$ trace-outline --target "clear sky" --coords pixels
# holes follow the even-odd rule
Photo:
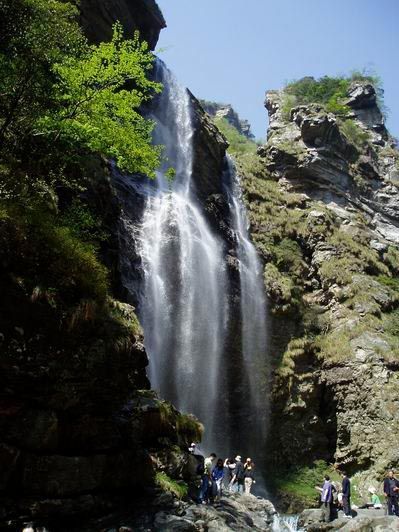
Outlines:
[[[386,104],[389,109],[387,124],[392,134],[399,138],[399,0],[157,0],[169,26],[161,32],[158,48],[164,49],[160,55],[181,81],[199,98],[232,104],[241,116],[248,119],[257,138],[265,138],[267,123],[266,112],[263,106],[265,90],[281,88],[286,81],[309,75],[315,76],[345,74],[355,69],[371,68],[382,78]]]

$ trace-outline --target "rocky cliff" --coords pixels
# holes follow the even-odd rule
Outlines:
[[[161,30],[166,27],[164,18],[155,0],[81,0],[79,7],[81,14],[80,21],[83,29],[90,41],[97,43],[103,41],[109,40],[112,35],[112,26],[117,20],[121,23],[126,33],[126,37],[132,37],[135,31],[139,31],[141,38],[149,44],[150,49],[154,50]]]
[[[329,112],[323,104],[315,103],[293,106],[286,91],[270,91],[265,99],[270,121],[267,144],[258,150],[259,159],[241,160],[241,168],[254,241],[265,262],[265,282],[270,301],[271,337],[274,370],[272,398],[273,403],[270,436],[270,463],[274,473],[281,468],[286,479],[278,484],[283,491],[302,497],[300,486],[296,486],[301,467],[312,469],[316,460],[332,463],[353,475],[358,497],[365,494],[365,482],[379,485],[385,469],[398,464],[398,445],[397,440],[399,377],[398,340],[399,197],[398,193],[399,157],[395,141],[386,130],[373,83],[365,79],[349,83],[344,104],[345,114]]]
[[[170,477],[187,478],[189,461],[187,447],[193,439],[200,439],[200,427],[194,417],[181,415],[169,404],[159,400],[150,390],[146,372],[148,361],[141,330],[133,307],[116,299],[121,294],[116,261],[117,244],[114,230],[118,222],[119,206],[111,186],[108,164],[96,156],[88,156],[82,163],[89,184],[84,198],[94,213],[101,214],[101,224],[107,236],[95,249],[86,245],[49,212],[32,204],[25,210],[15,205],[1,208],[0,225],[0,529],[15,530],[28,520],[48,525],[53,529],[82,530],[88,517],[104,514],[130,505],[132,496],[150,490],[153,497],[159,489],[158,471],[163,471],[163,482],[172,483]],[[109,38],[112,21],[120,19],[128,31],[138,29],[154,48],[163,20],[155,1],[133,2],[81,2],[82,22],[89,37],[94,41]],[[60,194],[59,203],[72,200]]]
[[[224,119],[232,126],[242,135],[249,139],[253,140],[254,136],[251,131],[251,127],[249,122],[245,119],[241,119],[237,113],[234,109],[230,104],[225,104],[207,101],[205,100],[199,100],[204,110],[212,117],[216,119]]]

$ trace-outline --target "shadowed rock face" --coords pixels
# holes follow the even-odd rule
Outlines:
[[[90,41],[96,43],[103,41],[109,40],[112,35],[112,25],[117,21],[121,22],[128,37],[132,37],[135,31],[139,31],[142,39],[148,42],[151,50],[155,49],[161,29],[167,27],[162,14],[155,0],[81,0],[80,5],[81,17],[80,21],[83,29]]]
[[[161,404],[148,389],[150,385],[146,375],[147,356],[133,306],[115,300],[98,314],[88,305],[85,319],[79,313],[75,325],[67,326],[68,306],[63,309],[31,296],[16,282],[18,263],[15,257],[40,255],[39,250],[25,249],[18,239],[18,230],[3,221],[0,225],[1,256],[0,281],[0,529],[21,529],[23,520],[34,518],[53,526],[71,531],[74,520],[84,520],[91,515],[105,514],[138,491],[154,485],[155,466],[165,467],[168,474],[181,476],[188,458],[187,447],[198,436],[192,432],[195,422],[187,423],[171,405]],[[156,3],[152,0],[107,2],[83,0],[81,4],[83,25],[88,37],[95,42],[111,36],[111,23],[120,19],[129,35],[137,28],[154,48],[160,29],[166,25]],[[92,182],[94,191],[88,192],[93,209],[98,212],[110,232],[117,223],[119,209],[110,185],[108,168],[100,163]],[[116,236],[103,252],[117,291],[119,286],[115,264]],[[40,265],[36,264],[21,275],[40,276]]]

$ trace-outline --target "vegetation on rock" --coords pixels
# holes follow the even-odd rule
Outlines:
[[[380,427],[379,417],[365,398],[358,408],[359,397],[376,397],[387,404],[398,384],[396,373],[390,374],[387,368],[397,368],[398,351],[397,332],[398,287],[396,278],[398,270],[398,248],[377,234],[369,206],[377,206],[378,198],[368,203],[374,187],[390,186],[387,174],[393,171],[398,153],[380,121],[374,130],[369,120],[380,116],[372,86],[378,81],[371,77],[356,74],[343,78],[308,78],[289,84],[280,94],[272,90],[267,102],[272,124],[265,147],[259,148],[259,155],[236,156],[248,212],[252,238],[265,264],[265,285],[270,302],[273,375],[274,426],[270,457],[281,466],[272,469],[279,495],[296,501],[296,509],[310,504],[315,498],[313,472],[320,478],[328,461],[369,479],[391,462],[389,450],[380,442],[388,436]],[[356,87],[357,97],[364,98],[366,110],[357,111],[347,105],[351,87]],[[382,423],[389,432],[392,442],[395,420],[388,414]],[[373,104],[372,114],[365,115]],[[322,465],[319,471],[314,461]]]
[[[187,497],[188,493],[188,488],[187,484],[182,481],[178,481],[174,480],[168,476],[165,472],[157,472],[155,478],[155,482],[163,491],[171,493],[179,499],[183,499]]]
[[[213,120],[217,127],[226,138],[229,144],[228,151],[236,155],[241,155],[251,153],[255,153],[257,148],[257,144],[245,136],[239,133],[235,127],[230,124],[225,118],[217,117]]]
[[[348,96],[348,90],[352,82],[359,81],[363,82],[367,81],[379,87],[381,82],[377,76],[358,71],[354,71],[348,77],[338,77],[324,76],[318,79],[311,77],[305,77],[299,80],[289,82],[284,89],[283,112],[285,116],[288,116],[290,109],[296,106],[317,103],[324,105],[326,110],[338,116],[346,116],[351,112],[345,101]]]
[[[84,306],[86,315],[92,314],[95,308],[105,310],[110,291],[108,273],[100,258],[101,244],[108,238],[107,229],[90,203],[90,195],[82,192],[97,179],[106,179],[105,163],[98,162],[100,156],[112,157],[122,170],[145,173],[151,176],[159,162],[160,148],[151,144],[152,123],[139,114],[140,105],[161,90],[161,86],[147,79],[154,58],[137,34],[130,40],[124,40],[120,24],[114,26],[112,41],[94,46],[87,43],[77,22],[78,11],[72,3],[53,0],[17,0],[13,2],[0,1],[1,34],[0,41],[0,233],[2,240],[3,274],[27,300],[44,301],[56,309],[61,323],[71,320]]]

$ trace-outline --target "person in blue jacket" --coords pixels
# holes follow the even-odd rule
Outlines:
[[[216,464],[212,470],[213,490],[213,496],[216,501],[220,501],[222,494],[223,483],[224,473],[224,467],[223,460],[219,458]]]

